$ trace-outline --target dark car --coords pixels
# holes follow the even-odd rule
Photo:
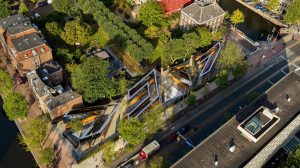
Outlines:
[[[264,7],[262,4],[258,3],[255,5],[256,10],[257,9],[262,10]]]
[[[270,14],[270,11],[266,8],[262,8],[264,9],[261,9],[264,13],[269,14]]]
[[[182,127],[178,130],[177,135],[179,134],[183,134],[189,130],[190,129],[189,125],[186,125]]]
[[[45,1],[46,2],[40,2],[38,3],[38,7],[42,7],[47,5],[49,4]]]
[[[177,137],[178,135],[175,133],[173,133],[169,135],[167,139],[167,142],[170,143],[174,141]]]
[[[191,148],[194,148],[194,146],[192,142],[191,142],[187,137],[184,141],[185,144]]]

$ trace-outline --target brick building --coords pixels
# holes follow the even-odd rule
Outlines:
[[[59,64],[55,62],[50,64],[46,64],[35,70],[30,72],[26,75],[35,97],[39,102],[41,108],[45,113],[49,113],[52,120],[60,117],[74,108],[77,108],[83,106],[83,100],[81,95],[71,90],[72,89],[68,86],[63,87],[64,85],[63,71]]]
[[[219,5],[211,0],[196,0],[195,2],[181,10],[180,23],[181,26],[186,29],[191,29],[189,28],[200,26],[204,26],[208,28],[214,32],[217,31],[218,27],[223,23],[225,12]]]
[[[32,24],[29,19],[22,15],[17,15],[9,16],[0,20],[0,38],[1,44],[4,50],[8,55],[14,68],[18,70],[22,74],[32,71],[44,64],[52,62],[52,50],[47,44],[42,35],[38,29],[36,25]]]

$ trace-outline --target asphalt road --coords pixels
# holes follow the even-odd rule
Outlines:
[[[188,114],[186,118],[190,118],[189,114],[190,115],[196,113],[197,116],[187,123],[192,129],[183,136],[191,140],[194,146],[198,145],[202,141],[206,138],[216,130],[233,116],[238,113],[241,107],[244,107],[251,102],[249,95],[254,92],[258,93],[262,93],[264,92],[281,79],[290,71],[297,69],[293,66],[287,67],[287,62],[284,60],[279,63],[274,65],[246,84],[233,92],[229,95],[218,101],[208,108],[203,111],[202,106],[195,108],[192,112]],[[161,148],[158,153],[154,154],[157,156],[162,156],[173,163],[186,154],[191,150],[186,144],[181,141],[178,143],[175,141],[171,143],[167,143],[166,138],[162,136],[162,138],[157,139],[161,146]]]

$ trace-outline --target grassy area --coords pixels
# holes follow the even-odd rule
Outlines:
[[[100,28],[99,28],[97,32],[98,33],[96,33],[92,36],[90,37],[89,42],[90,40],[89,47],[91,47],[97,45],[99,45],[100,48],[103,48],[110,43],[110,39],[108,35]]]
[[[163,53],[163,44],[160,42],[159,42],[155,49],[153,54],[151,58],[151,63],[155,63],[157,61],[162,57]]]
[[[133,73],[136,73],[138,75],[143,74],[143,70],[140,65],[140,64],[135,61],[124,49],[114,46],[109,48],[112,49],[110,50],[114,53],[127,69]]]

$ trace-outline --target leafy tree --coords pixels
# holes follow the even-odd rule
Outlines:
[[[0,69],[0,94],[5,96],[9,93],[11,92],[13,86],[13,82],[9,74],[4,71]]]
[[[72,129],[71,127],[72,131],[76,132],[81,130],[82,128],[82,124],[80,119],[73,119],[71,122]]]
[[[54,160],[54,155],[55,157],[54,152],[55,151],[51,148],[44,148],[46,149],[42,149],[40,152],[40,157],[39,159],[41,164],[48,166],[51,165],[53,160]]]
[[[90,57],[85,59],[83,63],[79,65],[75,65],[71,70],[71,77],[72,85],[77,92],[83,95],[84,100],[88,102],[88,103],[92,103],[96,101],[97,100],[105,98],[110,98],[116,95],[115,83],[117,83],[115,81],[108,78],[109,70],[109,64],[105,61],[101,59],[92,57]]]
[[[243,23],[244,21],[245,16],[244,15],[239,9],[235,9],[237,10],[234,10],[232,15],[230,17],[230,22],[235,26],[240,23]]]
[[[128,120],[124,119],[119,125],[118,132],[119,130],[119,135],[126,140],[129,145],[136,145],[140,143],[144,140],[146,139],[146,132],[144,131],[143,124],[136,118],[131,118]]]
[[[101,148],[103,155],[102,154],[103,159],[107,165],[110,165],[116,158],[116,152],[114,150],[114,143],[113,141],[109,141],[105,143],[101,146]]]
[[[216,77],[217,77],[216,79],[216,83],[218,87],[224,87],[228,85],[228,79],[229,75],[227,70],[224,69],[222,70],[218,73]]]
[[[62,31],[60,35],[63,40],[68,44],[73,45],[78,45],[76,44],[82,45],[86,43],[89,37],[90,33],[90,27],[87,25],[80,22],[79,18],[74,19],[76,20],[70,21],[65,24],[64,31]]]
[[[118,85],[117,89],[119,94],[123,94],[127,92],[129,88],[132,83],[132,82],[126,79],[125,74],[123,71],[120,75],[120,76],[117,80],[117,85]]]
[[[51,6],[52,4],[52,6],[56,11],[70,15],[74,15],[78,14],[79,10],[78,10],[77,6],[80,6],[77,4],[77,0],[52,0]]]
[[[171,167],[172,163],[168,160],[161,156],[158,156],[154,157],[154,158],[150,160],[150,168],[167,168]]]
[[[47,131],[47,126],[48,122],[45,118],[41,117],[40,117],[29,120],[28,122],[25,126],[25,130],[26,130],[24,138],[24,143],[31,149],[41,149],[42,147],[42,143],[45,138]]]
[[[20,14],[24,14],[27,15],[29,10],[28,9],[25,3],[24,2],[23,0],[20,4],[18,13]]]
[[[231,16],[229,12],[227,11],[225,11],[224,19],[225,18],[226,19],[230,19],[230,15]]]
[[[222,26],[219,27],[217,32],[213,33],[212,36],[212,40],[215,41],[219,41],[223,39],[226,35],[228,32],[228,28],[227,27],[222,25]]]
[[[157,38],[160,32],[160,29],[158,27],[154,26],[151,26],[145,30],[144,34],[150,38]]]
[[[145,112],[144,119],[144,120],[142,124],[144,128],[144,130],[147,134],[148,135],[152,135],[156,133],[157,133],[158,130],[162,129],[165,125],[165,121],[164,121],[162,116],[164,109],[162,105],[160,104],[159,104],[155,106],[146,113]]]
[[[9,120],[13,120],[25,118],[27,116],[28,108],[28,104],[25,98],[25,97],[18,93],[11,92],[10,94],[9,94],[4,98],[3,107],[4,110],[9,119]]]
[[[201,47],[205,47],[210,45],[211,43],[212,38],[212,34],[207,28],[203,27],[200,27],[196,29],[196,31],[199,37],[199,43],[197,47],[197,48]]]
[[[138,18],[145,26],[149,27],[155,25],[153,26],[158,26],[158,27],[162,26],[162,25],[164,21],[163,19],[164,15],[164,9],[162,5],[158,2],[154,0],[150,0],[145,3],[143,3],[140,10],[140,14]]]
[[[11,10],[8,8],[10,8],[9,4],[7,0],[0,0],[0,19],[4,18],[10,15],[11,14]]]
[[[56,53],[57,59],[61,60],[66,63],[74,63],[75,61],[74,56],[75,55],[71,53],[68,49],[62,48],[58,48]]]
[[[277,10],[280,4],[280,1],[278,0],[269,0],[267,6],[268,9],[272,11],[276,10],[276,8]]]
[[[190,91],[189,95],[187,96],[186,103],[189,105],[187,106],[191,106],[195,104],[197,99],[196,93],[192,91]]]
[[[221,55],[218,61],[218,62],[221,66],[222,69],[226,69],[229,72],[233,72],[233,75],[236,77],[242,77],[247,71],[247,65],[245,60],[244,59],[244,54],[241,47],[237,44],[233,42],[228,42],[223,50],[221,50]]]
[[[294,24],[296,25],[300,23],[300,1],[298,0],[293,0],[289,5],[287,9],[286,14],[284,16],[284,21],[288,23]]]
[[[55,36],[59,36],[62,31],[62,29],[60,25],[58,24],[60,23],[54,22],[48,22],[50,23],[46,23],[45,26],[47,31],[51,34]]]
[[[280,167],[283,168],[295,168],[299,167],[300,163],[300,146],[297,147],[299,148],[295,149],[297,150],[289,154],[286,160],[282,163]]]

